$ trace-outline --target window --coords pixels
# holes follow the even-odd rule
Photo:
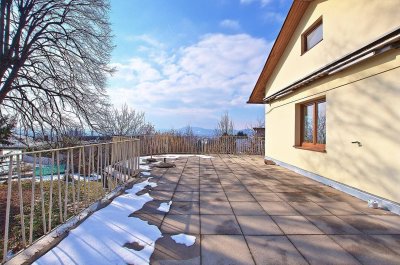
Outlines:
[[[323,24],[322,17],[320,17],[317,21],[312,24],[302,35],[302,54],[303,54],[312,48],[316,45],[321,41],[323,40]]]
[[[300,147],[303,148],[319,151],[325,151],[326,137],[326,99],[320,99],[315,101],[305,103],[300,105]]]

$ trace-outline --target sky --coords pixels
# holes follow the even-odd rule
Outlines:
[[[112,102],[116,107],[126,104],[133,109],[145,112],[148,121],[154,124],[157,129],[178,129],[189,125],[193,127],[215,128],[221,116],[227,111],[234,121],[235,129],[247,128],[263,119],[264,106],[246,104],[291,4],[291,0],[111,0],[111,8],[110,19],[113,31],[115,48],[112,53],[111,65],[117,70],[109,80],[107,88]]]

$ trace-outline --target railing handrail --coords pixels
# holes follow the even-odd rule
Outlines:
[[[133,138],[129,139],[112,142],[106,142],[91,144],[82,145],[67,147],[58,148],[50,149],[37,150],[29,151],[23,151],[20,153],[9,153],[2,155],[0,155],[0,159],[11,156],[15,156],[17,155],[19,156],[24,155],[28,155],[33,154],[50,152],[61,151],[66,151],[66,150],[82,148],[93,146],[105,145],[110,144],[114,144],[133,141],[138,141],[140,140],[136,138]]]

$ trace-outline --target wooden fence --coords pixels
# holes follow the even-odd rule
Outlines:
[[[181,136],[159,135],[155,135],[153,136],[140,136],[140,147],[142,155],[173,154],[237,154],[260,155],[264,155],[264,138],[260,137],[246,137],[232,136],[210,137]]]
[[[31,244],[37,239],[49,233],[56,226],[63,223],[106,195],[109,192],[139,173],[139,164],[140,152],[139,139],[123,139],[125,140],[67,148],[28,152],[20,154],[12,154],[0,157],[0,161],[6,161],[7,165],[0,169],[7,172],[5,183],[0,184],[0,233],[4,236],[1,243],[3,247],[1,252],[3,263],[15,253]],[[31,159],[23,159],[25,155]]]

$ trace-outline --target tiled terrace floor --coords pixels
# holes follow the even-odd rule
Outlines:
[[[176,168],[166,169],[153,168],[152,175],[158,184],[150,193],[154,199],[133,215],[146,220],[160,228],[164,236],[156,242],[156,249],[151,258],[151,264],[347,264],[400,264],[400,216],[394,215],[386,211],[367,208],[367,203],[278,166],[266,166],[262,157],[224,155],[210,159],[195,157],[181,157],[175,160]],[[190,247],[175,243],[169,236],[179,233],[196,235],[196,243]],[[164,214],[156,209],[161,203],[172,199],[173,203],[168,214]]]

